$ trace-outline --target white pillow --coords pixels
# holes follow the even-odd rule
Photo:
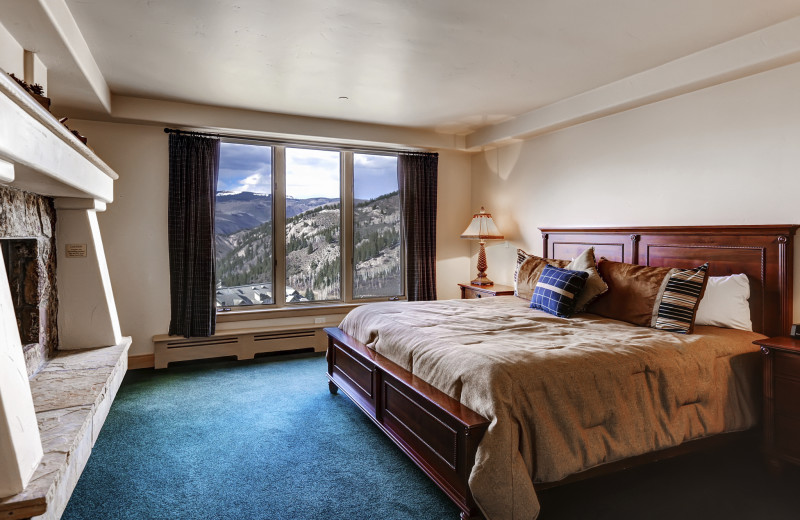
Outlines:
[[[752,331],[752,325],[748,300],[750,295],[749,281],[746,274],[735,274],[730,276],[716,277],[710,277],[703,297],[700,302],[695,321],[695,325],[707,325]]]

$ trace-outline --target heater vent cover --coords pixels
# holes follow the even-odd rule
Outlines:
[[[281,326],[257,329],[219,330],[214,336],[198,338],[182,338],[166,335],[154,336],[155,351],[154,360],[155,368],[166,368],[170,362],[235,356],[238,360],[251,359],[257,354],[282,351],[312,348],[316,351],[324,351],[327,344],[326,337],[323,331],[325,324],[315,325],[302,324]]]

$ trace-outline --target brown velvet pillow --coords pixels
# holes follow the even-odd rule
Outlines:
[[[708,280],[707,274],[708,263],[693,269],[681,269],[665,267],[649,267],[610,261],[601,257],[597,270],[608,285],[608,291],[588,307],[587,311],[602,316],[643,326],[680,333],[691,333],[698,306]]]
[[[518,260],[523,254],[525,257],[518,265],[515,278],[515,295],[527,301],[531,300],[536,284],[545,266],[550,265],[561,268],[565,267],[571,262],[566,260],[546,259],[534,255],[530,255],[521,250],[518,250]]]
[[[655,303],[665,277],[670,273],[671,267],[650,267],[610,261],[602,257],[598,264],[598,270],[601,276],[608,286],[607,292],[599,297],[587,307],[587,311],[602,316],[643,326],[650,327],[652,320]]]

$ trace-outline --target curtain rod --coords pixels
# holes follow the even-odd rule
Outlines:
[[[203,132],[182,130],[180,129],[164,128],[164,132],[170,134],[177,134],[194,135],[204,137],[224,137],[220,134]]]
[[[384,148],[372,146],[364,146],[350,145],[322,142],[254,137],[237,135],[185,130],[164,127],[164,132],[168,134],[188,135],[192,135],[200,137],[214,137],[219,138],[261,142],[280,145],[298,145],[306,147],[333,147],[344,150],[401,153],[408,155],[436,155],[438,158],[438,153],[425,151],[421,149],[400,149]]]

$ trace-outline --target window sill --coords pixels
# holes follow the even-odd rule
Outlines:
[[[368,303],[374,303],[375,299],[369,301],[354,303],[342,303],[301,305],[288,306],[276,308],[241,309],[222,312],[216,314],[216,319],[218,323],[225,323],[245,321],[275,318],[286,318],[338,314],[345,314],[355,308]]]

